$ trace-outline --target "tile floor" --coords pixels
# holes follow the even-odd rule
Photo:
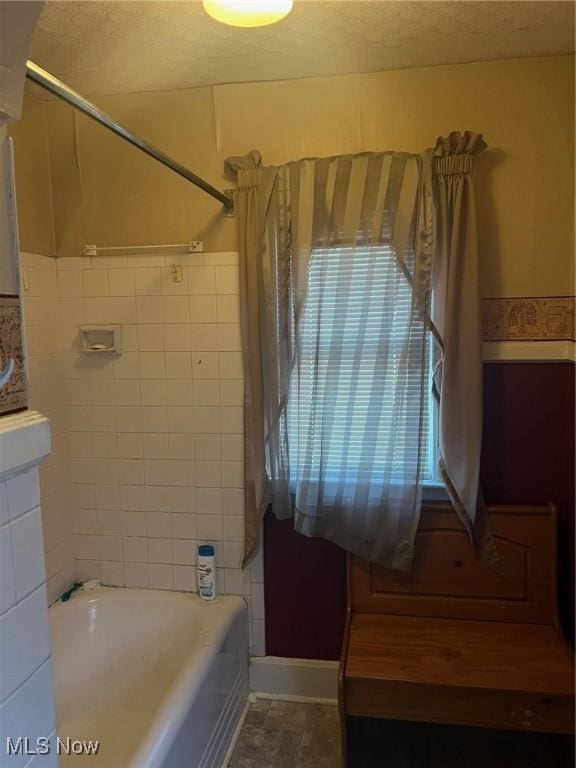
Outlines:
[[[340,737],[337,706],[298,703],[279,701],[258,700],[251,705],[228,768],[340,768]]]
[[[348,718],[348,768],[488,768],[575,768],[573,739],[568,737],[432,725],[423,723],[406,723],[365,718]],[[258,700],[251,705],[228,768],[341,768],[338,710],[337,706]]]

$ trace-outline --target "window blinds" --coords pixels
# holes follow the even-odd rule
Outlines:
[[[411,288],[391,248],[379,245],[374,247],[337,247],[315,250],[310,261],[307,296],[298,334],[298,361],[291,376],[287,424],[287,434],[291,455],[291,480],[306,478],[315,485],[315,481],[349,485],[359,481],[368,485],[401,482],[416,472],[417,462],[425,459],[424,480],[435,480],[435,453],[433,435],[433,405],[428,381],[422,393],[421,356],[425,355],[429,367],[429,341],[422,342],[423,325],[414,321]],[[417,364],[410,366],[410,355],[418,356]],[[406,449],[420,443],[420,451]],[[421,401],[424,405],[422,419],[420,412]]]

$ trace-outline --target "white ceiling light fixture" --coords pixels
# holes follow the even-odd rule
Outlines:
[[[248,28],[266,26],[278,22],[289,14],[293,6],[293,0],[203,0],[203,7],[210,16],[219,22],[233,26]]]

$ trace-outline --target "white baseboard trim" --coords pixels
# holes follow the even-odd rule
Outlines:
[[[318,704],[330,706],[338,706],[338,700],[333,698],[324,698],[304,696],[297,695],[281,694],[254,693],[254,699],[257,700],[280,701],[309,704]]]
[[[329,704],[336,704],[338,696],[337,682],[338,674],[338,662],[333,661],[298,659],[280,657],[264,656],[250,659],[250,689],[259,698]]]

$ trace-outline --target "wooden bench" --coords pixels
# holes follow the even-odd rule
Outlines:
[[[553,505],[541,507],[491,507],[489,512],[501,561],[498,574],[476,559],[466,534],[450,505],[425,506],[416,539],[416,554],[411,574],[405,575],[350,557],[348,564],[348,611],[339,676],[339,699],[342,724],[344,765],[346,761],[346,716],[355,716],[563,734],[574,731],[574,676],[573,655],[559,628],[556,597],[556,513]]]

